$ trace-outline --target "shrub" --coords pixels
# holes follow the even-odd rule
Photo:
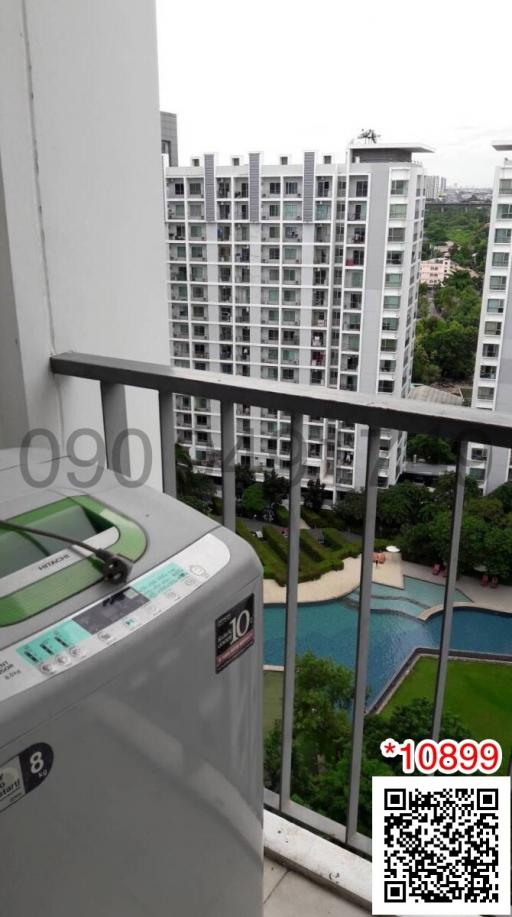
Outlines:
[[[315,562],[322,562],[325,558],[325,552],[312,535],[311,533],[305,530],[300,530],[300,546],[305,555]]]
[[[288,527],[289,523],[289,513],[287,508],[281,505],[277,505],[275,508],[275,512],[276,520],[277,524],[284,527]]]

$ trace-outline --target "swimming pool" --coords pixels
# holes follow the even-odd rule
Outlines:
[[[407,577],[406,591],[373,584],[376,595],[372,600],[368,669],[369,702],[373,701],[417,646],[439,648],[442,616],[437,614],[426,621],[419,620],[417,616],[423,609],[442,601],[443,585],[433,584]],[[329,657],[353,670],[355,665],[357,626],[356,592],[332,601],[299,604],[297,628],[297,654],[310,650],[319,656]],[[512,654],[512,615],[499,614],[473,607],[454,609],[451,649],[495,653]],[[285,613],[283,605],[266,605],[264,615],[264,658],[266,664],[284,664],[284,623]],[[456,601],[464,601],[467,597],[460,593]],[[385,601],[387,610],[382,610],[381,601]],[[407,612],[403,610],[409,601],[411,606]]]

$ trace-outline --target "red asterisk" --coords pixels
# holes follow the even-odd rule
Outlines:
[[[388,740],[386,744],[383,743],[383,752],[387,755],[393,756],[395,754],[396,744],[393,740]]]

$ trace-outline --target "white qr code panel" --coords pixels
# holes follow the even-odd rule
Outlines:
[[[386,915],[510,915],[510,777],[456,777],[374,777],[372,809],[372,913]]]

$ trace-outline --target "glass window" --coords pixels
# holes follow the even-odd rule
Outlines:
[[[297,291],[295,290],[284,289],[283,294],[284,302],[289,303],[295,303],[297,299]]]
[[[505,178],[500,180],[499,185],[499,193],[508,194],[512,194],[512,178]]]
[[[489,298],[487,301],[487,313],[497,313],[501,314],[504,310],[504,300],[496,298]]]
[[[509,252],[493,252],[492,259],[492,266],[499,267],[507,267],[509,262]]]
[[[297,249],[294,247],[284,247],[284,259],[287,261],[297,261]]]
[[[294,283],[296,279],[296,269],[284,268],[283,271],[283,278],[284,282],[290,283]]]
[[[269,216],[272,218],[279,218],[280,214],[280,204],[278,203],[271,203],[273,204],[269,204]]]
[[[512,233],[512,230],[507,228],[497,228],[495,231],[495,243],[505,244],[510,242]]]
[[[276,195],[280,194],[280,181],[271,181],[269,184],[269,193],[272,194],[276,194]]]
[[[481,386],[483,387],[478,387],[477,392],[477,398],[480,400],[492,401],[494,397],[494,387],[485,387]]]
[[[408,192],[408,181],[400,179],[394,179],[391,183],[391,195],[406,195]]]
[[[201,182],[190,181],[189,186],[189,194],[197,196],[202,194],[202,187]]]
[[[176,203],[174,206],[174,217],[176,218],[180,218],[184,217],[185,211],[184,204],[182,203]]]
[[[384,317],[382,321],[382,330],[387,331],[397,331],[399,323],[399,319],[395,317]]]
[[[190,237],[193,238],[202,238],[202,234],[203,230],[201,225],[191,225],[190,228]]]
[[[498,336],[502,334],[501,333],[502,326],[500,322],[486,321],[484,328],[484,333],[490,335],[494,335]]]
[[[384,309],[399,309],[401,300],[400,296],[394,295],[385,295],[384,298]]]
[[[195,219],[202,219],[202,205],[199,203],[189,203],[189,217]],[[181,205],[176,205],[179,206]]]
[[[405,241],[405,227],[390,227],[388,231],[388,242],[401,242]]]
[[[381,393],[392,393],[394,389],[394,381],[386,379],[387,380],[379,380],[378,385],[378,391]]]
[[[270,288],[268,291],[268,302],[273,304],[277,304],[279,301],[279,290],[275,288]]]
[[[403,252],[399,251],[387,251],[386,263],[389,265],[402,265],[403,261]]]
[[[402,274],[398,273],[386,273],[385,278],[385,282],[386,286],[393,286],[400,287],[402,282]]]
[[[506,282],[507,278],[505,276],[495,275],[490,275],[490,289],[495,290],[504,291],[506,288]]]
[[[280,255],[280,251],[279,247],[270,247],[268,251],[269,251],[269,260],[279,260]]]
[[[397,341],[394,339],[388,339],[384,338],[381,342],[381,350],[388,352],[396,352],[397,348]]]
[[[497,211],[497,219],[512,219],[512,204],[505,203],[507,204],[498,204]]]
[[[179,259],[185,259],[186,257],[186,246],[184,245],[178,245],[176,249],[176,258]]]
[[[330,219],[331,207],[330,203],[316,203],[316,219],[319,220]]]
[[[285,183],[285,195],[298,195],[298,182],[294,181],[286,180]]]
[[[287,203],[285,202],[283,206],[283,215],[284,219],[300,219],[301,211],[300,204],[292,203]]]
[[[279,239],[280,237],[280,227],[278,226],[274,226],[274,225],[269,227],[269,238],[272,239]]]
[[[485,358],[497,359],[499,355],[499,345],[495,344],[483,343],[482,353]]]
[[[405,219],[407,215],[407,204],[391,204],[389,214],[390,219]]]

